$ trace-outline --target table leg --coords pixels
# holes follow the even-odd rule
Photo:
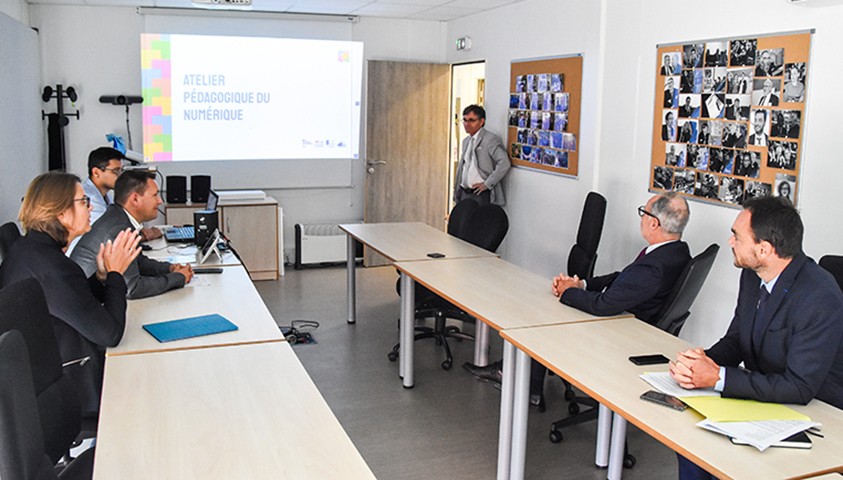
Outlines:
[[[413,369],[415,295],[414,280],[402,272],[400,276],[401,304],[399,360],[399,373],[403,380],[403,384],[404,388],[412,388],[414,384]]]
[[[504,341],[503,359],[502,368],[502,379],[499,436],[497,480],[504,480],[509,479],[512,441],[512,429],[513,399],[515,379],[515,356],[516,348],[509,341]]]
[[[625,452],[626,435],[627,423],[625,419],[619,415],[613,413],[610,453],[609,456],[609,464],[607,476],[608,480],[620,480],[622,477],[623,463]]]
[[[348,312],[348,317],[347,321],[350,325],[356,323],[356,277],[355,240],[351,235],[347,235],[347,290]]]
[[[484,367],[488,365],[489,337],[490,327],[485,323],[478,320],[476,323],[474,356],[474,365]]]
[[[600,468],[607,468],[609,461],[611,426],[613,415],[612,411],[607,407],[599,403],[598,418],[598,424],[595,459],[595,465]]]
[[[513,400],[513,416],[511,460],[510,471],[510,480],[523,480],[525,469],[526,448],[528,420],[529,392],[530,370],[531,358],[521,350],[516,350],[515,381]]]

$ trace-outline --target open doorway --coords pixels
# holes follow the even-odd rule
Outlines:
[[[467,135],[462,127],[462,110],[469,105],[474,104],[484,106],[485,90],[485,61],[452,65],[451,102],[450,151],[448,163],[448,213],[453,207],[453,193],[456,168],[460,158],[462,141]]]

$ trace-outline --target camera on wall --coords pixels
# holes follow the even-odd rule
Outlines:
[[[113,105],[130,105],[143,102],[143,96],[119,95],[104,95],[99,98],[99,103],[109,103]]]

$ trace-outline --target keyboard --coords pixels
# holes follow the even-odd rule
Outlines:
[[[166,241],[171,242],[193,242],[195,238],[194,226],[184,226],[182,227],[172,227],[165,229],[164,234]]]

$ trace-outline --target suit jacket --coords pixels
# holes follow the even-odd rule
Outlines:
[[[753,341],[753,323],[760,292],[760,279],[752,270],[744,270],[741,276],[739,296],[733,319],[725,336],[706,352],[711,358],[726,369],[723,396],[773,402],[805,404],[815,397],[843,409],[843,295],[831,275],[803,254],[798,254],[780,275],[767,302],[763,318],[758,319],[764,327],[761,335]],[[742,361],[746,368],[739,368]]]
[[[98,412],[104,362],[104,348],[117,345],[122,338],[125,326],[126,296],[126,286],[121,274],[110,272],[103,284],[94,277],[87,278],[79,266],[66,257],[60,246],[48,235],[38,231],[31,231],[14,243],[0,268],[0,287],[28,278],[37,278],[42,285],[53,324],[62,359],[66,362],[88,356],[92,359],[82,367],[70,367],[68,373],[79,392],[83,413]]]
[[[674,106],[675,94],[675,89],[672,88],[664,90],[664,101],[663,103],[665,108],[670,108]]]
[[[586,279],[587,289],[569,288],[560,296],[560,302],[591,314],[601,316],[615,315],[628,311],[645,322],[654,323],[657,316],[680,274],[691,258],[687,243],[680,240],[663,245],[636,260],[621,271],[602,276]]]
[[[170,263],[150,259],[141,253],[131,264],[123,274],[128,290],[128,298],[133,299],[142,298],[157,295],[172,289],[183,287],[186,279],[181,273],[170,272]],[[123,208],[116,204],[112,204],[100,218],[93,225],[90,231],[83,235],[69,257],[78,264],[87,275],[93,274],[97,270],[96,259],[100,244],[115,238],[120,231],[133,227],[128,215]]]
[[[765,132],[760,138],[762,141],[762,145],[765,146],[769,146],[769,138],[768,136]],[[758,135],[755,134],[751,135],[749,141],[749,145],[756,145],[756,140],[757,136]]]
[[[482,127],[476,134],[475,152],[478,170],[486,186],[490,191],[490,198],[492,204],[505,205],[505,197],[500,182],[511,167],[510,159],[500,137],[488,131]],[[457,198],[457,192],[461,184],[464,165],[467,160],[467,150],[471,137],[467,137],[463,140],[462,147],[463,154],[457,166],[455,182],[454,198],[455,202]]]

